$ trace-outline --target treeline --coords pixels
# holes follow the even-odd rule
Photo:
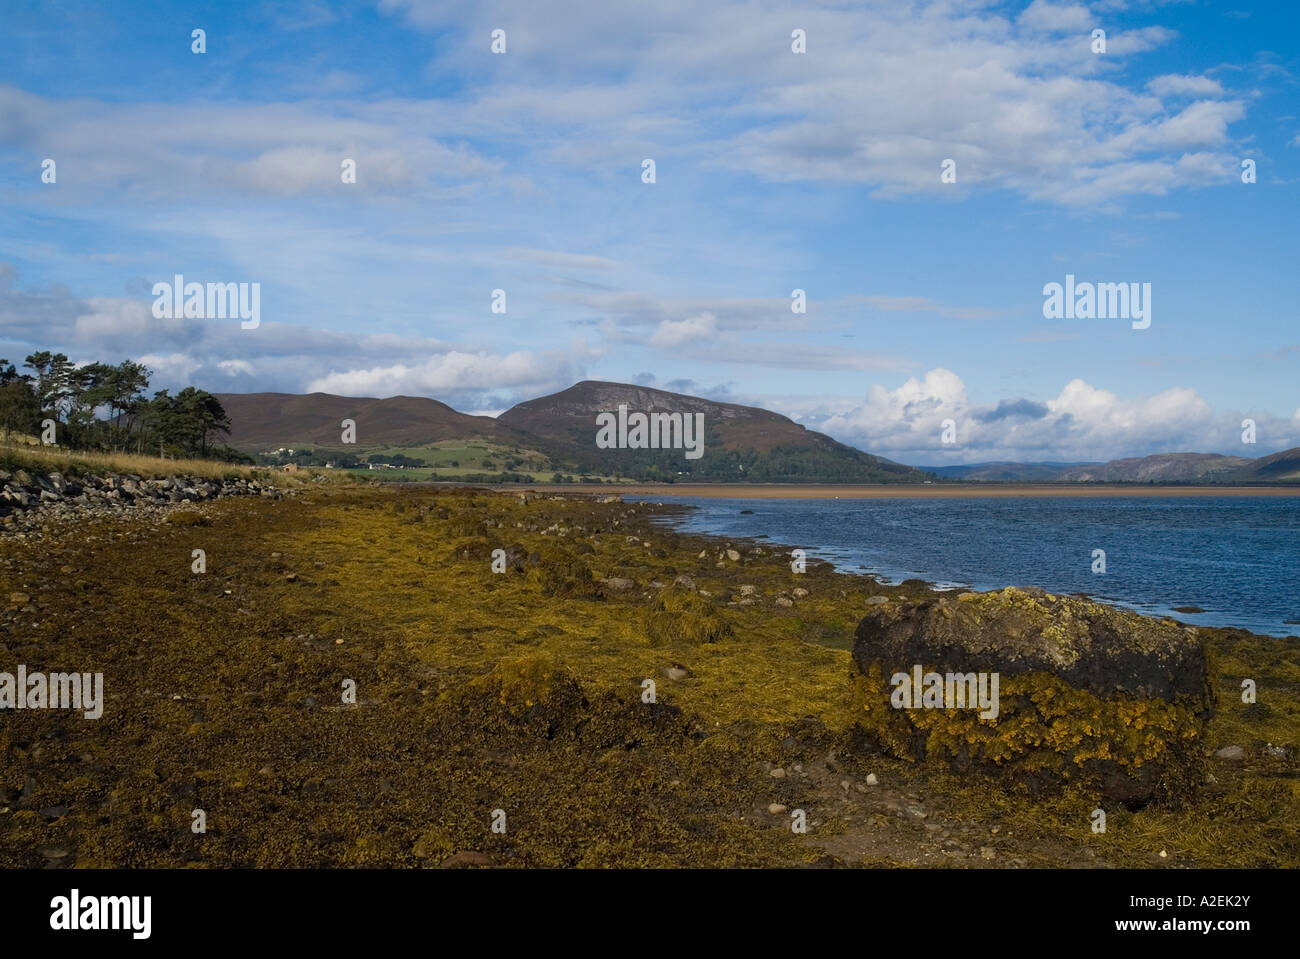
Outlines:
[[[152,371],[131,359],[115,365],[97,362],[75,365],[65,354],[42,351],[27,356],[21,371],[7,359],[0,359],[0,430],[47,438],[49,421],[53,421],[54,442],[70,449],[194,456],[251,463],[246,456],[216,442],[219,436],[230,432],[229,416],[214,395],[188,386],[172,397],[167,390],[156,391],[151,399],[146,394]]]
[[[803,483],[882,483],[916,481],[919,475],[910,467],[878,460],[854,450],[836,451],[812,449],[774,448],[766,451],[721,449],[706,438],[703,457],[695,460],[686,460],[682,450],[603,450],[578,456],[578,466],[586,471],[612,473],[638,481],[677,483],[704,482]]]

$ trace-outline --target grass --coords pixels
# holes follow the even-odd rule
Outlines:
[[[58,471],[70,475],[106,475],[116,473],[131,474],[146,478],[159,478],[184,475],[214,480],[245,479],[285,487],[302,485],[332,471],[316,470],[303,470],[293,474],[264,467],[251,467],[214,460],[200,459],[176,459],[126,453],[108,453],[68,450],[60,447],[22,444],[12,442],[0,444],[0,468],[12,472],[20,469],[30,471]]]

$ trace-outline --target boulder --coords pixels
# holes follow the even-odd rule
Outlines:
[[[1014,787],[1032,793],[1074,782],[1095,790],[1104,798],[1136,807],[1156,799],[1176,802],[1203,782],[1205,725],[1215,708],[1206,652],[1192,628],[1077,598],[1055,596],[1042,590],[1007,590],[910,600],[872,607],[857,628],[853,650],[858,724],[867,741],[905,760],[945,762],[958,771],[978,769],[1007,778]],[[980,708],[974,690],[995,691],[996,709]]]

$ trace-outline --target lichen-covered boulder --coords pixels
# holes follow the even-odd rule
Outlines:
[[[1204,730],[1215,704],[1206,650],[1190,628],[1081,599],[1051,595],[1037,588],[1000,590],[875,605],[858,625],[853,648],[856,722],[867,740],[901,758],[949,763],[954,769],[991,771],[1030,793],[1071,782],[1095,788],[1103,798],[1135,806],[1157,799],[1177,802],[1203,781]]]

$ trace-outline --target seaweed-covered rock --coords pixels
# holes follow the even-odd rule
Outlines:
[[[1175,802],[1203,780],[1204,728],[1215,707],[1205,650],[1192,629],[1081,599],[1054,596],[1038,589],[1008,589],[875,606],[858,624],[853,651],[858,724],[868,740],[903,759],[944,761],[959,770],[980,768],[1007,776],[1014,785],[1034,793],[1046,786],[1080,781],[1098,789],[1102,797],[1136,806],[1158,798]],[[980,688],[996,695],[996,709],[980,709],[973,694]],[[915,682],[917,666],[932,696],[924,700]],[[927,679],[936,674],[945,678],[943,688]],[[966,686],[972,673],[985,685]]]
[[[733,634],[732,626],[721,614],[711,600],[691,590],[677,586],[671,586],[661,592],[643,613],[643,626],[649,645],[656,646],[678,643],[694,645],[717,642],[731,638]]]

